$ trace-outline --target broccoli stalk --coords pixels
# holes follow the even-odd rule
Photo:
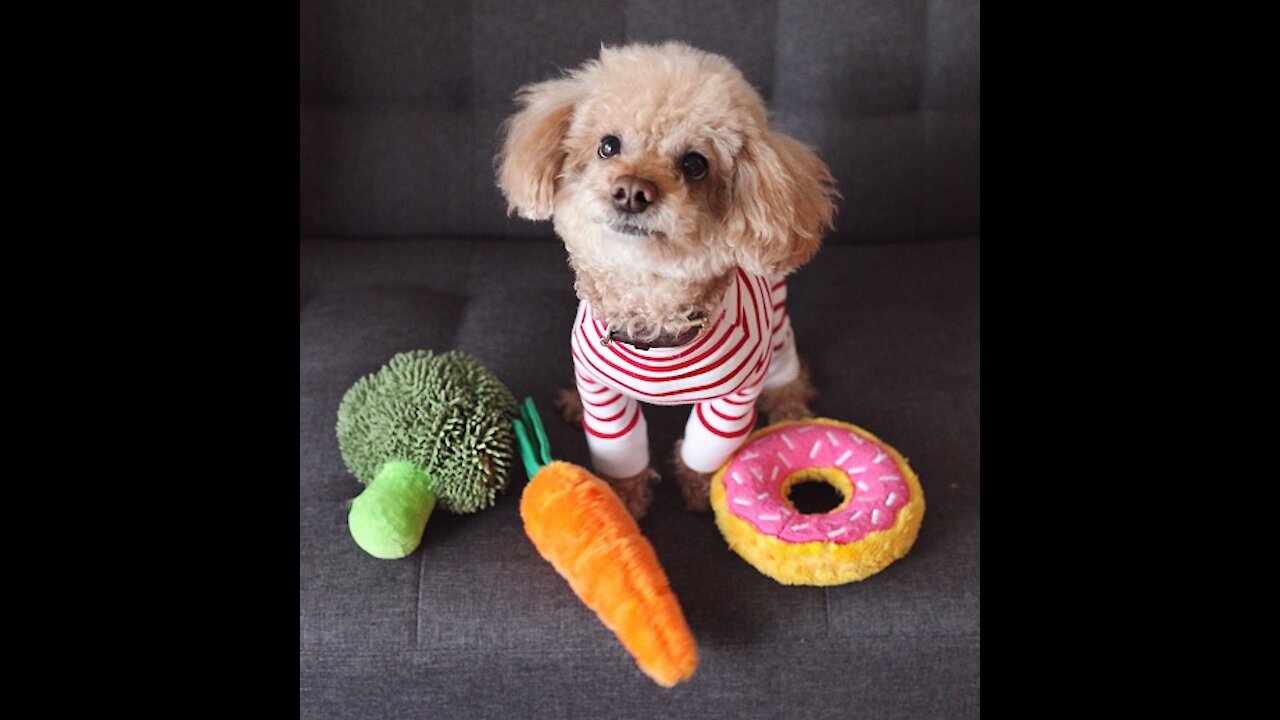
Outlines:
[[[419,544],[429,518],[437,503],[437,495],[431,490],[428,475],[412,463],[405,461],[393,461],[385,464],[377,476],[353,502],[348,518],[349,529],[358,546],[376,558],[393,559],[404,557],[413,552]]]
[[[366,488],[352,504],[348,520],[351,533],[359,546],[375,557],[391,559],[409,555],[420,543],[426,524],[437,502],[447,511],[463,514],[490,507],[506,486],[512,458],[512,420],[516,414],[516,400],[502,382],[470,356],[456,351],[438,354],[427,351],[412,351],[396,355],[380,370],[357,381],[344,396],[338,410],[337,437],[345,465]]]

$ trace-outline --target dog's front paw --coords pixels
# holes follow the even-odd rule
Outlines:
[[[651,467],[647,467],[642,471],[633,477],[617,479],[601,475],[600,477],[607,482],[619,497],[628,511],[638,521],[646,514],[652,500],[652,486],[660,480],[661,476]]]
[[[713,473],[701,473],[687,467],[682,459],[681,452],[683,440],[678,440],[675,446],[673,457],[675,472],[687,508],[692,511],[699,512],[710,512],[710,483]]]

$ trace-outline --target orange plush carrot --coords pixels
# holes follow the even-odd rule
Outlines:
[[[680,606],[654,551],[618,497],[607,484],[576,464],[551,460],[545,434],[530,399],[525,398],[515,428],[530,481],[523,493],[520,509],[526,532],[541,555],[566,579],[579,598],[593,610],[633,656],[641,670],[659,684],[668,688],[691,677],[697,666],[697,648]]]

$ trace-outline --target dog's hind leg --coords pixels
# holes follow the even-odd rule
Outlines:
[[[786,284],[778,280],[771,289],[771,298],[774,304],[772,343],[773,349],[771,362],[756,406],[765,414],[769,424],[785,421],[814,417],[809,405],[817,396],[817,391],[811,382],[808,368],[798,357],[793,331],[786,310]]]
[[[769,424],[791,420],[795,420],[813,417],[814,413],[808,404],[817,397],[818,392],[811,382],[807,366],[802,363],[798,374],[794,379],[771,387],[766,385],[757,402],[757,407],[765,414]]]
[[[583,406],[579,391],[575,388],[563,388],[557,391],[553,404],[561,413],[563,420],[567,423],[573,425],[581,425],[583,416]]]

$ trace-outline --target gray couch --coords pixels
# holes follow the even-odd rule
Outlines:
[[[304,2],[300,22],[300,716],[308,718],[552,718],[753,717],[966,718],[979,715],[979,10],[977,2],[640,2]],[[509,219],[492,179],[492,159],[513,90],[594,56],[600,44],[676,38],[731,57],[763,93],[780,128],[815,146],[831,166],[843,196],[836,228],[816,260],[791,280],[789,305],[800,349],[821,389],[817,412],[863,425],[903,450],[922,479],[929,508],[912,554],[865,582],[825,589],[786,587],[767,579],[729,551],[709,516],[686,513],[669,472],[641,528],[658,552],[700,645],[701,663],[695,679],[670,691],[655,686],[534,550],[522,531],[518,510],[523,471],[494,508],[462,518],[438,511],[418,552],[400,561],[378,561],[358,550],[347,532],[345,504],[360,488],[343,468],[333,431],[338,400],[349,385],[400,350],[458,348],[477,356],[519,396],[530,395],[548,412],[553,391],[571,382],[568,329],[576,303],[564,253],[547,225]],[[648,409],[654,454],[666,454],[682,429],[687,409]],[[551,421],[550,438],[556,456],[587,464],[582,431]]]

